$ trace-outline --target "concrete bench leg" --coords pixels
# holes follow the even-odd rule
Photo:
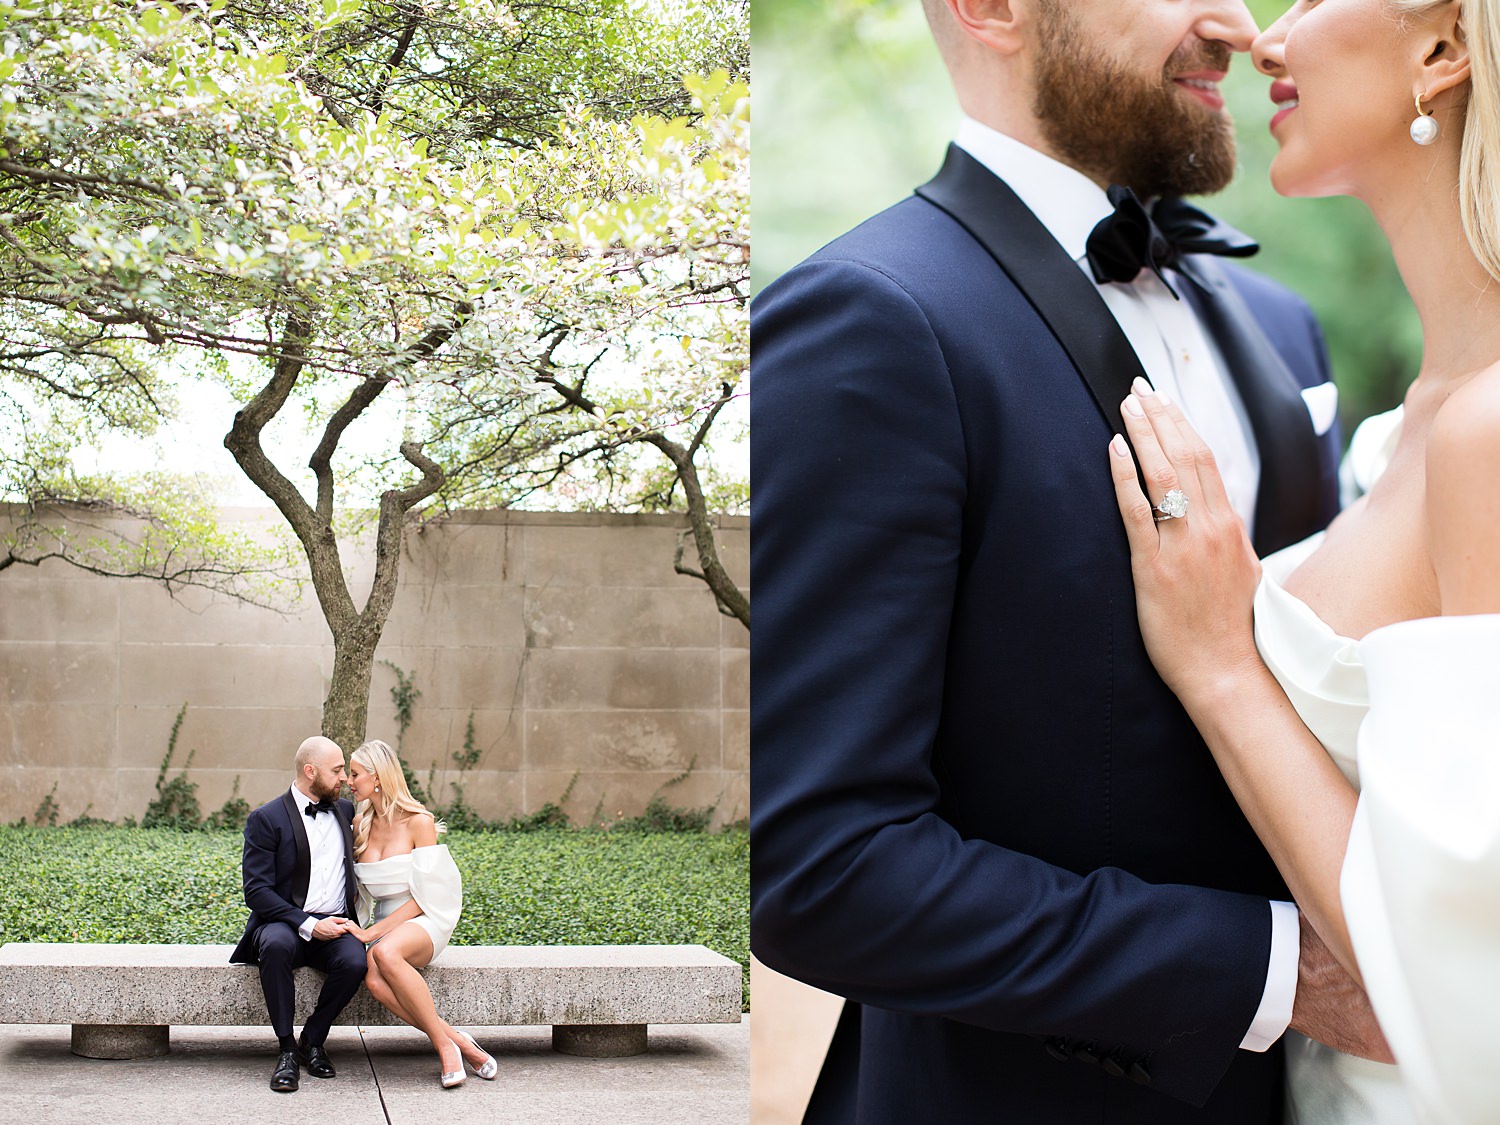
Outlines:
[[[79,1056],[102,1059],[133,1059],[159,1056],[169,1053],[170,1026],[144,1026],[73,1024],[71,1028],[71,1052]]]
[[[600,1058],[622,1057],[645,1053],[647,1049],[647,1024],[621,1024],[617,1025],[554,1025],[552,1029],[552,1048],[560,1053],[578,1056]]]

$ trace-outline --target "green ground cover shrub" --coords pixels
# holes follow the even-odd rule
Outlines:
[[[465,905],[453,944],[573,944],[700,943],[742,963],[748,1004],[749,915],[749,834],[741,829],[704,833],[545,829],[521,833],[452,831],[445,837],[463,874]],[[0,827],[0,941],[230,943],[238,939],[247,916],[241,893],[241,837],[237,831],[183,831],[110,827],[77,828]]]

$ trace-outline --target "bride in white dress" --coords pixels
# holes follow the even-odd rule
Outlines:
[[[1300,0],[1253,46],[1257,67],[1273,77],[1274,186],[1286,195],[1351,194],[1367,203],[1388,238],[1423,325],[1424,361],[1399,413],[1366,424],[1352,446],[1351,465],[1369,488],[1319,536],[1257,564],[1208,451],[1174,404],[1139,383],[1121,413],[1152,498],[1143,496],[1129,448],[1115,437],[1109,458],[1131,547],[1143,634],[1159,671],[1198,724],[1234,794],[1283,873],[1304,915],[1345,967],[1363,983],[1398,1066],[1366,1062],[1300,1039],[1289,1042],[1289,1109],[1301,1125],[1492,1125],[1500,1120],[1500,0]],[[1175,487],[1191,497],[1187,517],[1158,519],[1150,505]]]
[[[357,802],[354,817],[354,869],[358,883],[360,924],[346,929],[368,945],[367,989],[391,1012],[428,1035],[442,1062],[440,1082],[445,1089],[463,1084],[465,1062],[483,1079],[495,1079],[498,1065],[466,1032],[454,1029],[439,1017],[424,979],[417,970],[439,957],[448,942],[462,910],[462,879],[446,845],[436,843],[438,834],[446,830],[411,794],[397,755],[386,743],[372,739],[351,753],[348,781]]]

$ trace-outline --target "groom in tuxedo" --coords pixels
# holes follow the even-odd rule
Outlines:
[[[346,766],[342,750],[331,740],[317,735],[301,742],[294,759],[295,779],[287,791],[250,813],[245,828],[242,866],[245,901],[251,912],[245,931],[229,961],[257,965],[271,1023],[278,1040],[278,1056],[269,1087],[276,1092],[295,1092],[299,1085],[299,1066],[316,1078],[332,1078],[337,1073],[323,1046],[332,1023],[360,987],[367,970],[364,945],[345,929],[356,905],[356,880],[353,867],[352,802],[341,797]],[[298,1039],[293,1038],[294,997],[293,972],[301,965],[312,965],[326,975],[318,1000]]]
[[[965,117],[934,180],[792,269],[757,298],[752,318],[755,638],[752,655],[752,948],[768,966],[848,998],[806,1118],[810,1122],[1266,1123],[1281,1120],[1281,1035],[1289,1025],[1354,1050],[1374,1028],[1362,996],[1305,926],[1181,707],[1155,674],[1139,636],[1128,553],[1109,474],[1107,447],[1134,378],[1174,396],[1209,443],[1262,555],[1317,532],[1336,512],[1334,403],[1320,331],[1303,302],[1224,258],[1253,253],[1253,243],[1177,198],[1221,189],[1233,173],[1233,140],[1217,84],[1256,30],[1241,0],[924,0]]]

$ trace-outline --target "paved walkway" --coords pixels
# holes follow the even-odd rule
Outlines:
[[[648,1054],[624,1059],[584,1059],[552,1052],[549,1028],[470,1029],[501,1064],[498,1080],[486,1083],[470,1074],[463,1086],[445,1091],[438,1084],[438,1063],[424,1036],[407,1028],[333,1028],[327,1047],[339,1073],[333,1080],[318,1080],[303,1074],[299,1092],[279,1095],[267,1087],[276,1056],[264,1028],[173,1028],[171,1054],[155,1059],[124,1061],[89,1060],[70,1054],[68,1026],[0,1026],[0,1085],[4,1092],[0,1120],[26,1125],[96,1122],[105,1125],[293,1125],[462,1125],[503,1122],[509,1125],[745,1125],[749,1120],[749,1016],[738,1025],[651,1026]]]

